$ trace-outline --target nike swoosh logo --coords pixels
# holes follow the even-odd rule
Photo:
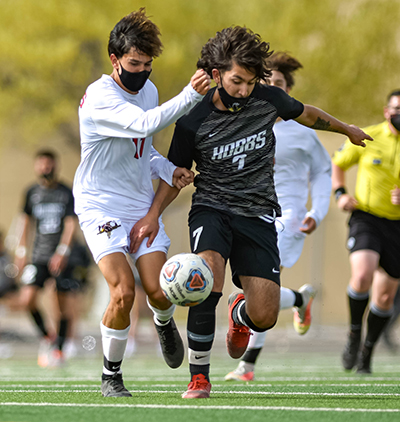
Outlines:
[[[275,269],[274,267],[272,270],[273,273],[280,273],[280,271]]]
[[[196,356],[195,354],[195,359],[198,360],[204,357],[202,356]]]
[[[215,133],[211,133],[207,136],[210,138],[216,135],[217,133],[216,131]]]

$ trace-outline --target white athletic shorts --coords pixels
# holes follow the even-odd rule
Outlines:
[[[307,235],[298,229],[303,225],[301,224],[305,216],[302,212],[300,216],[296,209],[288,209],[282,210],[282,217],[277,218],[275,223],[278,236],[278,247],[280,255],[281,265],[286,268],[292,267],[297,261],[301,255],[305,239]]]
[[[105,256],[116,252],[129,253],[130,240],[129,235],[132,228],[138,220],[123,220],[107,216],[94,215],[92,214],[90,219],[84,220],[82,215],[79,217],[80,225],[85,237],[88,246],[92,254],[96,264]],[[146,244],[149,238],[145,238],[136,253],[130,255],[135,261],[141,256],[153,252],[160,251],[167,254],[170,244],[170,240],[165,232],[164,226],[160,216],[159,223],[160,229],[150,248]]]

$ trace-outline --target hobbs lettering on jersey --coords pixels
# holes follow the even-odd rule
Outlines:
[[[266,142],[266,131],[264,130],[259,133],[255,135],[250,136],[231,143],[214,148],[213,153],[212,160],[220,160],[232,157],[232,163],[238,163],[238,170],[242,169],[245,163],[245,159],[247,156],[246,152],[249,152],[255,150],[260,149],[265,146]]]

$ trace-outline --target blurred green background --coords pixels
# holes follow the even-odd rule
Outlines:
[[[297,84],[292,94],[301,101],[320,107],[341,119],[362,126],[382,121],[382,107],[389,91],[400,86],[399,66],[400,60],[400,0],[251,0],[243,1],[207,0],[199,1],[177,0],[110,1],[106,0],[48,0],[40,2],[29,0],[0,0],[0,81],[1,89],[0,112],[0,137],[2,146],[25,147],[45,144],[55,139],[68,143],[79,151],[77,107],[87,85],[105,73],[112,73],[107,53],[107,44],[110,31],[118,20],[130,12],[144,6],[148,14],[161,29],[164,52],[155,62],[151,78],[158,88],[161,103],[178,93],[187,82],[194,71],[201,47],[217,31],[231,25],[245,25],[261,35],[264,40],[270,42],[272,50],[285,50],[296,56],[304,64],[304,69],[298,72]],[[171,129],[156,137],[156,145],[162,153],[167,153]]]

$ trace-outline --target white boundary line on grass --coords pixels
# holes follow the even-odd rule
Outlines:
[[[331,393],[299,392],[285,392],[263,391],[238,391],[232,390],[228,391],[220,390],[222,391],[213,390],[213,394],[224,394],[229,395],[234,394],[247,395],[251,395],[255,396],[260,395],[264,396],[268,395],[275,396],[311,396],[334,397],[400,397],[400,393]],[[78,393],[98,393],[100,389],[92,390],[50,390],[22,389],[13,390],[9,389],[0,389],[0,393]],[[155,390],[151,389],[147,390],[130,389],[128,390],[132,393],[146,393],[169,394],[180,393],[176,390]]]
[[[7,402],[0,402],[0,406],[22,406],[45,407],[75,407],[120,408],[137,408],[160,409],[183,409],[188,410],[192,409],[211,410],[264,410],[305,411],[336,412],[348,412],[371,413],[400,413],[400,409],[371,409],[365,408],[361,409],[351,408],[317,408],[295,407],[273,406],[201,406],[179,405],[145,405],[139,404],[135,405],[127,404],[90,404],[68,403],[29,403]]]
[[[372,383],[378,381],[391,381],[398,382],[400,381],[400,377],[375,377],[373,376],[363,377],[303,377],[257,377],[256,381],[249,384],[252,385],[257,385],[257,382],[285,382],[324,381],[353,381],[357,382],[361,379]],[[2,376],[0,370],[1,382],[28,382],[32,381],[61,382],[89,382],[87,381],[100,382],[101,377],[97,376],[95,377],[89,376],[84,378],[80,377],[67,377],[63,378],[59,377],[53,377],[49,373],[47,377],[20,377]],[[187,376],[177,377],[173,377],[166,374],[165,377],[142,377],[124,376],[124,382],[163,382],[166,378],[171,381],[179,382],[180,381],[185,382],[189,381]],[[215,382],[224,381],[224,377],[213,376],[212,378]]]
[[[369,384],[365,383],[355,384],[357,383],[345,384],[338,383],[326,384],[289,384],[285,383],[281,384],[258,384],[236,381],[238,382],[220,383],[212,383],[213,387],[240,386],[253,387],[251,388],[260,387],[388,387],[399,388],[400,384],[379,384],[373,383]],[[16,384],[0,383],[0,388],[46,388],[50,389],[57,388],[91,388],[98,387],[94,384],[66,384],[62,383],[58,384]],[[180,384],[139,384],[135,383],[131,384],[125,383],[131,387],[154,388],[154,387],[177,388],[186,388]]]

